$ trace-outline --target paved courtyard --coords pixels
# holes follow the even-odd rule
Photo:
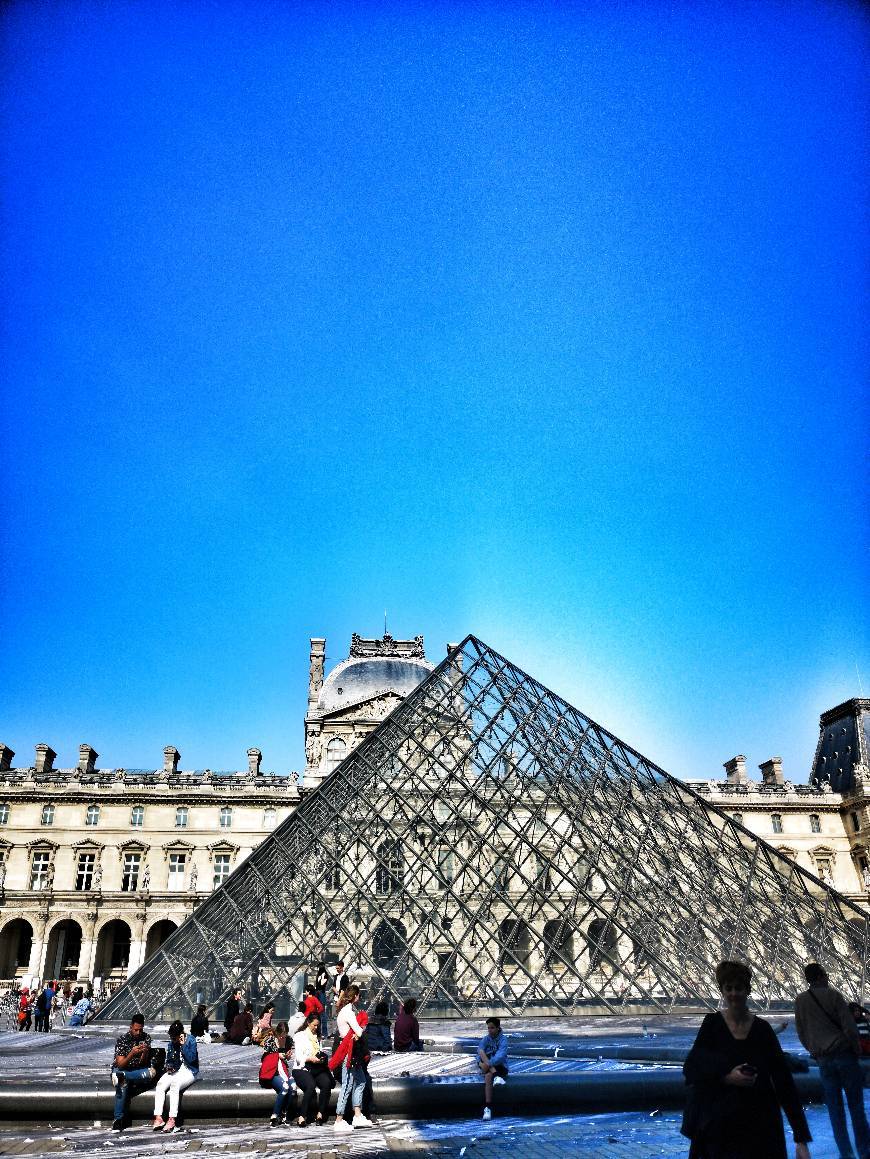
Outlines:
[[[170,1137],[152,1133],[146,1125],[129,1129],[119,1136],[108,1131],[108,1123],[20,1128],[12,1125],[0,1130],[0,1156],[92,1156],[144,1157],[201,1155],[206,1156],[270,1154],[286,1159],[466,1159],[562,1159],[568,1155],[594,1159],[686,1159],[689,1143],[679,1135],[679,1115],[670,1112],[658,1115],[631,1113],[536,1118],[503,1117],[484,1123],[475,1119],[428,1123],[383,1118],[374,1129],[337,1137],[332,1128],[270,1129],[265,1123],[242,1125],[198,1122]],[[837,1159],[824,1107],[810,1106],[806,1110],[815,1141],[811,1149],[813,1159]]]

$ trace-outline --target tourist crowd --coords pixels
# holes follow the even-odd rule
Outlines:
[[[167,1134],[176,1130],[181,1093],[200,1076],[199,1044],[215,1041],[260,1047],[259,1085],[275,1094],[269,1126],[323,1124],[329,1118],[330,1094],[338,1086],[335,1128],[339,1133],[372,1127],[375,1101],[368,1066],[373,1053],[422,1051],[424,1047],[416,1014],[417,1000],[411,997],[402,1003],[393,1027],[387,1001],[379,999],[371,1013],[360,1009],[360,987],[352,983],[342,961],[331,971],[321,962],[310,972],[315,981],[307,986],[292,1018],[275,1021],[275,1004],[267,1001],[257,1013],[246,1001],[243,987],[236,988],[226,1003],[222,1033],[212,1032],[206,1006],[200,1004],[187,1032],[179,1020],[169,1025],[167,1047],[155,1047],[145,1029],[144,1015],[135,1014],[128,1030],[117,1039],[111,1070],[115,1094],[113,1130],[120,1131],[127,1125],[131,1095],[154,1086],[155,1095],[153,1129]],[[490,1020],[479,1054],[486,1094],[485,1117],[489,1118],[493,1083],[505,1081],[507,1044],[496,1020]],[[334,1013],[335,1027],[331,1040],[328,1033],[330,1016]]]

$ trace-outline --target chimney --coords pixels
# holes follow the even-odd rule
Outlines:
[[[180,756],[179,750],[172,746],[166,746],[163,751],[164,755],[164,760],[163,771],[164,775],[171,775],[177,773]]]
[[[446,651],[447,655],[448,655],[457,648],[459,647],[459,642],[453,643],[447,643],[446,647]]]
[[[778,756],[762,762],[759,766],[764,784],[781,786],[784,782],[782,766],[782,758]]]
[[[734,757],[724,763],[728,784],[744,784],[748,783],[748,778],[746,770],[746,756],[741,754]]]
[[[36,772],[40,774],[51,772],[53,767],[53,762],[58,754],[45,743],[35,745],[35,766]]]
[[[248,769],[249,773],[255,776],[259,775],[262,758],[262,753],[257,747],[247,749],[248,765]]]
[[[319,694],[323,684],[326,638],[310,638],[310,658],[308,704],[309,713],[315,708]]]
[[[99,754],[90,746],[86,744],[81,744],[79,748],[79,754],[78,769],[80,773],[91,773],[95,771],[96,764]]]
[[[14,751],[5,744],[0,744],[0,771],[5,771],[10,769],[12,760],[15,755]]]

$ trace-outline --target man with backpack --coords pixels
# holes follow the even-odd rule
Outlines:
[[[870,1129],[864,1108],[863,1089],[863,1075],[858,1060],[860,1049],[858,1030],[846,1000],[840,992],[829,986],[827,973],[819,963],[808,963],[803,970],[809,989],[798,996],[795,1003],[795,1026],[800,1041],[818,1063],[825,1101],[840,1156],[848,1156],[852,1154],[843,1101],[843,1091],[849,1108],[859,1159],[870,1159]]]

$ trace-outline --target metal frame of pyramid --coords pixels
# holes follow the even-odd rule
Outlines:
[[[810,958],[823,962],[835,983],[858,998],[866,996],[870,940],[868,915],[470,635],[343,762],[160,947],[103,1008],[100,1018],[121,1019],[141,1008],[149,1017],[192,1014],[198,1001],[217,1006],[240,984],[253,1001],[268,997],[289,1008],[293,981],[312,961],[340,953],[367,989],[366,997],[416,995],[428,1015],[467,1016],[486,1010],[509,1014],[656,1011],[716,1006],[714,965],[723,958],[740,958],[752,965],[754,997],[763,1007],[789,1000],[803,987],[802,964]]]

